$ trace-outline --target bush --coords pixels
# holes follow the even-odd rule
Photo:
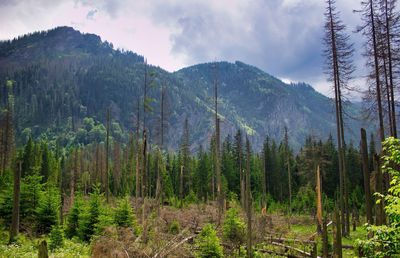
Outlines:
[[[190,190],[189,194],[186,197],[185,195],[184,201],[185,205],[192,204],[190,203],[195,203],[197,202],[197,198],[194,192],[192,191],[194,190]]]
[[[63,247],[63,242],[64,242],[62,229],[60,228],[58,224],[54,225],[56,226],[53,226],[51,231],[49,235],[50,239],[49,244],[49,248],[50,250],[54,250],[58,248]]]
[[[98,217],[98,223],[97,223],[94,225],[95,229],[94,234],[97,235],[101,235],[106,228],[110,226],[114,226],[114,220],[113,215],[109,206],[108,205],[101,209]]]
[[[79,219],[79,229],[78,234],[80,239],[84,241],[89,242],[91,237],[95,233],[96,227],[100,221],[99,217],[101,212],[101,207],[104,200],[103,198],[103,194],[100,193],[99,186],[94,186],[94,192],[90,194],[90,198],[89,207],[86,208],[82,215]]]
[[[40,201],[38,206],[37,211],[36,219],[38,232],[46,234],[50,232],[52,227],[58,223],[59,218],[58,214],[60,205],[60,198],[58,193],[58,189],[52,186],[49,186],[47,191],[45,192]]]
[[[237,209],[232,207],[227,211],[226,216],[226,218],[223,227],[222,226],[224,237],[227,239],[231,241],[235,244],[237,248],[240,248],[240,246],[245,240],[245,235],[246,225],[238,214],[238,210]]]
[[[122,200],[119,201],[119,203],[118,207],[114,209],[114,223],[116,224],[120,227],[130,227],[134,224],[134,220],[135,218],[132,212],[132,209],[129,203],[128,197],[127,197]]]
[[[79,219],[81,216],[84,209],[82,199],[78,196],[75,200],[70,212],[69,213],[67,217],[67,223],[65,231],[66,237],[71,238],[78,235]]]
[[[218,237],[214,228],[214,225],[210,224],[206,224],[200,233],[199,236],[200,241],[198,242],[200,249],[199,253],[198,254],[199,257],[223,257],[223,249],[220,243],[220,239]]]
[[[179,222],[175,221],[172,222],[174,223],[172,223],[168,232],[169,234],[173,234],[175,235],[179,233],[180,231],[180,226]]]
[[[369,225],[366,223],[368,234],[373,236],[367,240],[359,240],[359,245],[366,256],[371,257],[388,257],[397,256],[400,252],[400,172],[394,169],[400,165],[400,140],[390,137],[383,144],[383,151],[387,153],[383,158],[384,160],[383,173],[389,173],[392,178],[387,196],[381,195],[385,201],[385,212],[390,221],[387,225],[379,226]],[[381,201],[380,197],[377,202]]]

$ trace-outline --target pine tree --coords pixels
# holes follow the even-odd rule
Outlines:
[[[252,218],[251,210],[252,202],[251,198],[251,194],[250,169],[250,144],[248,138],[246,134],[246,161],[247,165],[246,178],[246,201],[247,205],[246,209],[247,217],[247,256],[251,258],[252,256],[252,227],[251,216]]]
[[[324,42],[325,46],[324,54],[326,57],[326,71],[329,77],[329,80],[333,82],[335,95],[336,122],[337,128],[338,150],[339,161],[340,195],[340,203],[343,235],[347,235],[349,232],[349,221],[348,198],[346,170],[345,155],[345,147],[343,123],[343,91],[351,77],[354,70],[354,66],[352,62],[352,58],[354,50],[353,45],[348,43],[349,37],[345,32],[346,27],[339,18],[339,15],[336,9],[334,0],[327,0],[327,6],[325,16],[326,17]]]

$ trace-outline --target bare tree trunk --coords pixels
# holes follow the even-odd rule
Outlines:
[[[397,138],[397,126],[396,121],[395,106],[394,93],[393,72],[392,58],[391,41],[390,39],[391,29],[389,21],[388,12],[388,2],[389,1],[385,0],[385,10],[386,30],[386,34],[388,57],[389,72],[390,90],[390,94],[391,98],[390,103],[391,109],[390,109],[392,113],[391,115],[392,121],[392,130],[393,128],[392,136],[396,138]]]
[[[349,200],[348,189],[347,171],[346,168],[346,147],[344,135],[343,116],[343,110],[341,97],[340,82],[339,80],[338,82],[338,86],[339,108],[340,128],[341,132],[342,154],[343,155],[342,159],[343,165],[343,183],[344,191],[345,213],[345,230],[342,234],[346,236],[350,235],[350,216],[348,200]]]
[[[107,112],[107,125],[106,144],[106,160],[105,179],[105,186],[106,198],[106,202],[109,203],[109,182],[108,178],[109,168],[109,144],[110,118],[110,107],[108,107]]]
[[[374,168],[376,175],[375,181],[376,187],[376,192],[383,194],[383,186],[382,184],[383,180],[382,176],[380,162],[379,157],[376,153],[374,156]],[[375,211],[376,219],[376,225],[380,226],[385,224],[385,220],[386,220],[385,216],[384,207],[384,198],[378,197],[376,197],[380,200],[380,204],[376,204],[375,208],[376,212]]]
[[[20,188],[21,168],[21,161],[19,161],[18,164],[18,168],[14,168],[14,194],[13,203],[12,216],[12,220],[10,232],[10,236],[9,243],[13,242],[18,235],[19,231],[20,209]]]
[[[285,127],[285,149],[287,158],[288,174],[288,181],[289,199],[289,216],[291,216],[292,208],[292,197],[291,180],[291,175],[290,158],[289,147],[288,138],[287,127]]]
[[[247,211],[247,257],[252,257],[252,227],[251,216],[252,216],[251,212],[251,208],[252,204],[250,192],[251,191],[250,172],[250,145],[247,134],[246,136],[246,143],[247,163],[246,183],[246,187]]]
[[[139,166],[140,168],[139,159],[139,155],[140,151],[139,144],[140,124],[140,87],[138,87],[137,90],[137,105],[136,126],[136,130],[135,159],[136,164],[135,165],[135,201],[136,209],[138,209],[139,205],[138,201],[140,196],[140,183]]]
[[[328,258],[328,235],[327,224],[327,220],[325,216],[324,217],[322,225],[322,233],[323,249],[323,253],[322,257],[324,258]]]
[[[364,185],[366,204],[366,209],[367,221],[369,224],[373,224],[372,211],[372,205],[370,187],[370,176],[368,160],[368,157],[367,142],[365,129],[361,128],[361,145],[362,163],[363,169]]]
[[[317,210],[318,228],[317,226],[318,232],[321,232],[322,228],[321,227],[323,222],[322,221],[322,190],[321,179],[320,168],[318,164],[317,169],[317,185],[316,189],[317,195]]]
[[[221,215],[223,208],[221,190],[221,180],[220,163],[219,159],[220,143],[220,137],[218,111],[218,82],[217,71],[217,67],[216,63],[214,63],[215,73],[215,115],[216,137],[216,142],[215,140],[216,148],[216,173],[217,189],[217,193],[218,215],[218,224],[220,223]]]
[[[385,139],[384,132],[383,118],[382,103],[381,96],[380,77],[378,57],[377,44],[376,34],[375,23],[375,17],[373,7],[373,1],[369,0],[370,13],[370,17],[371,21],[370,21],[372,32],[373,53],[374,57],[375,74],[376,82],[376,87],[377,99],[378,109],[379,123],[380,139],[382,143]]]
[[[344,213],[344,202],[343,202],[344,184],[343,167],[342,142],[340,126],[340,113],[339,109],[340,109],[339,101],[338,80],[339,80],[338,75],[338,64],[336,48],[336,38],[334,29],[333,24],[333,15],[332,10],[331,1],[329,1],[329,7],[330,30],[331,44],[333,68],[333,76],[335,96],[336,122],[337,132],[338,150],[339,172],[339,178],[340,198],[339,196],[342,225],[342,231],[345,232]]]
[[[341,231],[340,220],[338,212],[338,206],[336,202],[336,208],[334,211],[334,228],[333,232],[334,244],[334,257],[342,258],[342,238]]]
[[[262,198],[262,208],[265,208],[266,210],[266,167],[265,154],[263,151],[262,163],[263,161],[262,181],[263,179],[262,184],[263,195]]]
[[[146,192],[147,172],[146,168],[147,154],[147,143],[146,122],[146,109],[147,89],[147,61],[145,61],[145,69],[144,84],[143,107],[143,134],[142,139],[143,143],[143,147],[142,174],[142,197],[146,199]]]
[[[183,209],[183,170],[184,166],[181,166],[180,177],[180,207],[182,211]]]

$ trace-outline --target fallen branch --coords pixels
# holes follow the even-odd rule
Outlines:
[[[284,238],[280,238],[266,237],[265,239],[270,241],[271,242],[294,242],[306,244],[314,244],[315,242],[316,241],[309,240],[293,239]]]
[[[159,250],[157,252],[153,257],[155,258],[161,256],[162,252],[175,242],[178,238],[182,236],[188,229],[188,227],[187,227],[181,231],[178,235],[173,238],[163,247]]]
[[[302,250],[291,246],[285,245],[281,243],[275,242],[271,242],[271,244],[282,247],[295,251],[309,257],[311,257],[311,254]]]
[[[126,254],[128,258],[130,258],[130,257],[127,251],[124,249],[125,253]]]
[[[167,252],[163,255],[166,256],[171,252],[184,243],[189,240],[194,238],[195,236],[196,235],[191,235],[193,236],[190,236],[184,239],[180,242],[174,246]]]
[[[354,246],[353,245],[343,244],[342,243],[342,248],[349,249],[354,249]]]

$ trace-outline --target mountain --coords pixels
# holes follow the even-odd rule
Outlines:
[[[91,34],[83,34],[69,27],[59,27],[52,30],[21,36],[13,40],[0,42],[0,104],[3,110],[8,102],[13,104],[14,122],[18,141],[23,144],[29,136],[47,140],[52,144],[59,142],[63,147],[80,143],[84,144],[104,140],[105,136],[106,109],[110,106],[112,123],[111,128],[112,136],[124,142],[128,141],[128,133],[135,130],[137,95],[143,92],[145,68],[144,58],[130,51],[115,50],[111,43],[101,41],[99,36]],[[151,141],[156,142],[159,122],[161,87],[166,87],[169,102],[166,143],[172,149],[179,148],[182,136],[185,118],[189,121],[192,152],[201,144],[208,145],[214,129],[214,80],[216,71],[218,80],[219,113],[221,119],[222,141],[227,134],[233,136],[239,128],[250,136],[253,147],[260,149],[267,134],[278,142],[282,139],[285,125],[288,129],[290,142],[296,150],[303,144],[307,135],[313,134],[320,139],[336,133],[333,100],[315,91],[311,86],[304,83],[287,84],[255,67],[238,61],[234,63],[222,62],[213,63],[199,64],[170,73],[158,67],[147,66],[147,70],[155,73],[147,78],[157,86],[147,90],[153,101],[150,105],[154,111],[146,116]],[[346,126],[350,132],[357,132],[361,122],[346,119]],[[359,111],[358,107],[347,102],[348,113],[356,117]]]

